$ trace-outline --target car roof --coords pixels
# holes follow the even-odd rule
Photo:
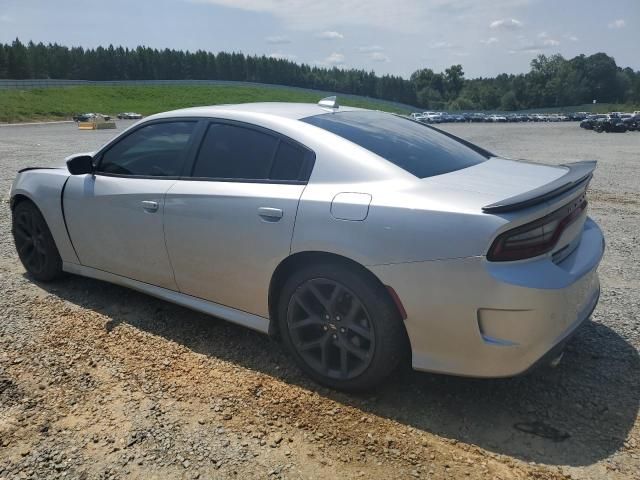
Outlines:
[[[316,104],[299,103],[277,102],[262,102],[258,103],[230,104],[194,107],[165,112],[152,116],[158,118],[176,116],[213,117],[225,113],[237,112],[263,114],[297,120],[308,117],[328,113],[334,111],[342,112],[347,111],[360,111],[365,110],[360,108],[340,106],[337,110],[321,107]]]

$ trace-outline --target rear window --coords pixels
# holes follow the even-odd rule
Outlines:
[[[419,178],[424,178],[447,173],[466,168],[484,162],[488,158],[460,142],[424,125],[405,118],[381,112],[363,111],[330,113],[304,118],[302,121],[338,135],[382,157]]]

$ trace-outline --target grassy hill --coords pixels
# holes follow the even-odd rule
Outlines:
[[[132,111],[147,115],[159,112],[192,106],[269,101],[280,101],[310,103],[315,103],[329,94],[322,92],[305,91],[293,88],[279,88],[252,86],[218,85],[198,86],[185,86],[181,85],[159,86],[84,86],[19,90],[0,90],[0,122],[18,122],[36,120],[51,120],[70,119],[74,114],[82,112],[96,112],[113,115],[125,111]],[[339,97],[340,103],[344,105],[389,111],[397,113],[409,113],[409,110],[389,103],[368,98],[351,96]]]

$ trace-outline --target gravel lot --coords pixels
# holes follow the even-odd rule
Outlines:
[[[36,284],[27,277],[14,252],[10,234],[10,211],[4,202],[0,208],[0,479],[31,478],[370,478],[589,478],[640,479],[640,357],[639,297],[640,273],[640,133],[598,134],[580,129],[573,124],[446,125],[445,129],[508,157],[555,163],[583,159],[598,159],[599,167],[590,190],[591,213],[604,229],[609,245],[601,267],[602,297],[592,321],[579,331],[559,368],[539,370],[525,377],[500,380],[472,380],[404,371],[374,394],[358,396],[332,392],[307,381],[277,343],[245,329],[116,286],[71,276],[53,285]],[[0,194],[5,198],[16,171],[25,166],[59,164],[67,154],[95,149],[114,135],[114,131],[78,131],[72,123],[51,125],[0,127]],[[118,122],[119,131],[130,122]]]

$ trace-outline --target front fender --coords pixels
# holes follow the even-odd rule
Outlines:
[[[63,262],[80,263],[75,252],[66,228],[62,202],[62,195],[69,173],[65,168],[44,168],[42,169],[26,169],[17,174],[10,192],[10,203],[12,210],[17,200],[21,198],[27,198],[35,204],[42,214],[50,230]]]

